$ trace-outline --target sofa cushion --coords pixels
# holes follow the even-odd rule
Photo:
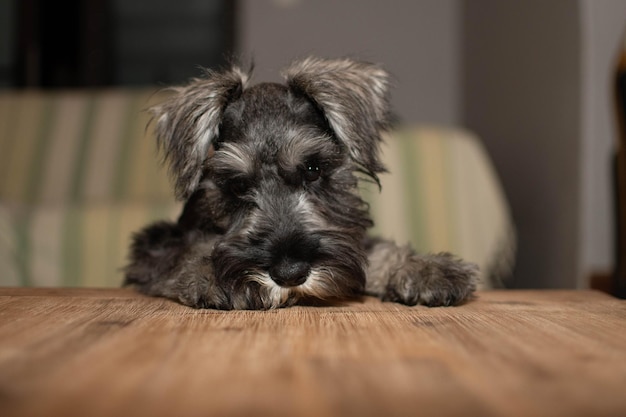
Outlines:
[[[393,239],[400,243],[407,242],[420,252],[435,252],[448,251],[478,264],[482,273],[481,288],[501,286],[511,273],[515,260],[516,236],[508,204],[495,171],[481,142],[476,136],[465,130],[448,127],[419,125],[404,127],[388,135],[383,150],[383,158],[390,172],[381,176],[382,191],[372,184],[366,184],[363,191],[368,201],[375,223],[372,233]]]

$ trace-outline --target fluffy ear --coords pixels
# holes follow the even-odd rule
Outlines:
[[[292,63],[284,72],[288,85],[294,90],[305,94],[321,109],[338,139],[347,149],[353,161],[365,172],[377,180],[376,173],[383,172],[384,168],[379,158],[381,137],[381,131],[388,127],[389,119],[388,88],[389,74],[377,65],[348,59],[328,60],[310,57],[303,60]]]
[[[227,71],[219,72],[208,70],[203,78],[194,79],[186,86],[172,88],[174,94],[163,103],[150,109],[154,121],[158,147],[162,151],[175,183],[176,198],[187,199],[197,188],[201,177],[205,160],[208,158],[212,142],[217,138],[223,113],[226,105],[240,95],[249,78],[249,74],[234,66]]]

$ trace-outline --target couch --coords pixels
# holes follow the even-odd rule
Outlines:
[[[152,90],[107,89],[101,90],[50,91],[0,90],[0,286],[80,286],[103,287],[120,286],[130,234],[152,220],[176,217],[181,205],[174,201],[166,170],[160,164],[145,109],[161,97]],[[507,202],[491,163],[479,139],[468,131],[450,127],[415,125],[397,129],[387,135],[384,158],[391,173],[382,176],[383,191],[364,182],[362,191],[370,205],[376,225],[372,232],[404,242],[410,242],[418,251],[450,251],[479,264],[482,272],[481,288],[501,286],[511,272],[515,257],[515,232]]]

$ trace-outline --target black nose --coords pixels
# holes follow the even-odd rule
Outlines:
[[[307,261],[293,260],[288,258],[284,258],[269,268],[269,273],[272,279],[278,284],[285,287],[296,286],[303,284],[307,279],[310,272],[310,265]]]

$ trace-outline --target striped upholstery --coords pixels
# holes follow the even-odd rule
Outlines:
[[[106,90],[102,91],[34,92],[0,92],[0,285],[77,286],[119,286],[122,278],[120,269],[124,264],[131,233],[154,219],[175,217],[181,206],[174,202],[165,170],[159,167],[151,132],[145,128],[148,118],[143,110],[151,103],[160,100],[151,91]],[[393,175],[383,175],[383,193],[370,186],[363,187],[377,225],[374,232],[404,242],[410,240],[419,251],[449,250],[480,264],[486,273],[485,286],[492,285],[491,276],[505,273],[513,258],[514,241],[508,209],[490,164],[478,140],[465,132],[449,129],[420,127],[397,132],[387,140],[385,159]]]
[[[121,281],[120,267],[124,264],[130,233],[152,219],[173,216],[177,208],[173,201],[166,173],[159,168],[152,139],[146,129],[147,115],[143,110],[152,98],[152,92],[124,90],[49,93],[45,92],[4,92],[0,94],[0,263],[0,285],[80,286],[118,286]]]
[[[511,273],[515,259],[516,239],[508,205],[490,161],[480,141],[466,130],[442,127],[414,126],[398,130],[387,136],[383,151],[385,163],[390,172],[381,176],[382,191],[372,184],[364,187],[363,194],[370,203],[371,212],[375,221],[374,234],[393,239],[400,243],[410,243],[419,252],[433,252],[448,251],[478,264],[482,272],[481,289],[502,286]]]

